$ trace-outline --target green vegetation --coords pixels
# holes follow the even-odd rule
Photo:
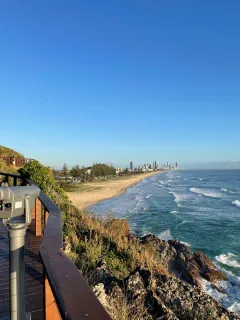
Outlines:
[[[0,157],[11,157],[13,156],[19,158],[23,158],[25,157],[21,154],[17,152],[12,149],[2,146],[0,146]]]
[[[106,177],[112,177],[116,175],[116,169],[112,167],[114,166],[109,166],[105,164],[95,164],[91,167],[86,168],[84,167],[80,168],[79,165],[73,166],[71,170],[70,171],[71,176],[81,181],[82,182],[91,181],[95,179],[95,178]],[[65,164],[62,171],[62,175],[66,177],[67,173],[65,176],[67,165]]]
[[[19,173],[27,178],[29,178],[38,185],[41,190],[48,195],[51,200],[55,202],[60,208],[64,208],[65,206],[70,204],[70,201],[62,188],[56,182],[53,173],[51,169],[40,164],[38,161],[34,160],[26,164],[23,168],[19,169]]]

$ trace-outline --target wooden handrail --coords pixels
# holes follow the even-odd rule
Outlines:
[[[50,285],[62,319],[77,320],[85,319],[98,320],[96,319],[111,320],[110,316],[103,307],[72,261],[68,257],[63,250],[62,233],[62,212],[41,190],[39,199],[47,212],[48,212],[48,218],[40,248],[40,253],[48,280]],[[0,175],[17,178],[26,181],[27,184],[31,185],[35,185],[30,179],[17,175],[0,172]]]

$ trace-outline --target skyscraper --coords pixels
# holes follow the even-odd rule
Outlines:
[[[130,170],[133,170],[133,162],[130,162]]]

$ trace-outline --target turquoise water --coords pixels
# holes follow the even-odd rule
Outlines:
[[[219,283],[220,286],[224,287],[228,295],[223,295],[212,289],[208,283],[204,284],[206,291],[217,299],[222,300],[224,305],[230,309],[240,313],[240,194],[240,170],[214,171],[173,171],[161,173],[145,179],[140,183],[129,189],[123,194],[115,198],[101,202],[90,209],[97,214],[105,214],[112,211],[117,217],[127,219],[133,232],[137,230],[142,234],[153,233],[163,239],[168,240],[173,238],[190,245],[193,251],[201,250],[210,257],[218,267],[226,271],[229,277],[229,282]]]

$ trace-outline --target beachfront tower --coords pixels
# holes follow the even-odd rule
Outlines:
[[[132,172],[133,168],[133,162],[130,162],[130,169]]]

